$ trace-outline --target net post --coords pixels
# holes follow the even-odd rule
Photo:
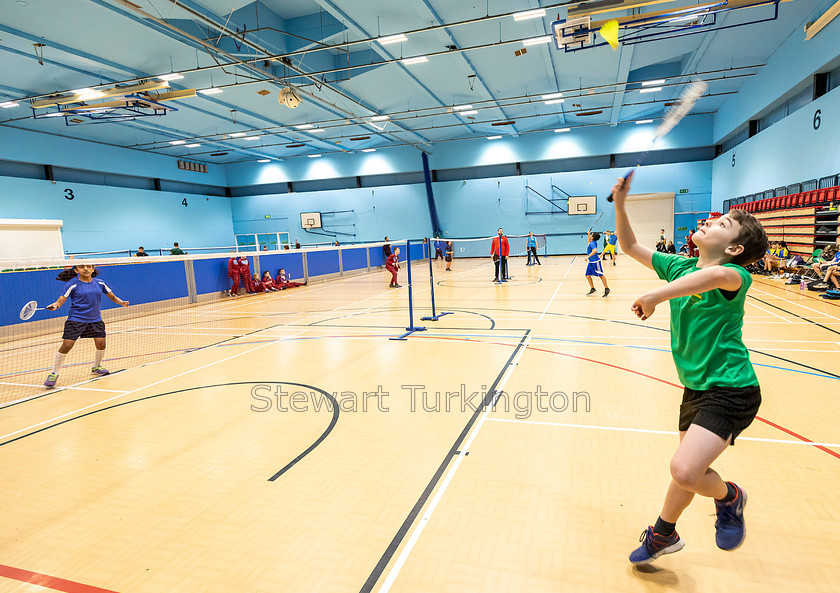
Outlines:
[[[429,251],[429,271],[430,287],[431,299],[432,315],[430,316],[421,317],[421,320],[427,321],[429,320],[434,321],[438,321],[440,317],[448,314],[452,314],[452,312],[441,312],[440,314],[436,314],[435,305],[434,282],[432,256],[431,258],[432,247],[431,238],[428,239]]]
[[[409,326],[406,328],[407,332],[398,337],[389,338],[389,340],[396,341],[405,341],[410,334],[419,331],[426,331],[426,327],[420,327],[414,326],[413,317],[413,293],[411,267],[411,257],[410,240],[406,240],[406,246],[408,269],[408,286],[409,314]]]

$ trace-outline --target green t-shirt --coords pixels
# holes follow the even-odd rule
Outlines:
[[[719,288],[700,294],[670,300],[671,350],[679,377],[684,386],[696,390],[707,390],[713,386],[734,387],[745,387],[759,384],[742,339],[742,332],[745,298],[752,281],[750,274],[742,267],[732,263],[723,265],[737,271],[742,278],[742,285],[733,298],[728,299]],[[696,267],[698,259],[658,252],[654,252],[652,261],[653,267],[659,277],[669,282],[700,269]]]
[[[173,248],[170,250],[170,254],[173,255],[184,255],[185,253],[179,248]]]

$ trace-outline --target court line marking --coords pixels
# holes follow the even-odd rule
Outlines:
[[[745,301],[745,302],[758,309],[773,316],[781,319],[787,323],[792,323],[792,321],[786,318],[774,313],[773,312],[763,308],[751,301]]]
[[[115,591],[85,584],[56,577],[0,564],[0,576],[21,582],[66,593],[116,593]]]
[[[469,438],[456,455],[455,460],[420,520],[416,523],[413,531],[387,576],[378,593],[387,593],[391,588],[419,538],[446,490],[469,450],[478,433],[492,410],[507,381],[515,369],[521,356],[527,349],[530,339],[530,334],[524,342],[519,342],[522,346],[513,359],[509,361],[507,370],[495,388],[495,395],[482,414],[470,434]]]
[[[679,431],[671,431],[651,429],[645,429],[596,425],[591,425],[538,421],[519,419],[489,418],[488,421],[494,422],[558,427],[569,428],[580,428],[596,430],[652,434],[669,435],[674,436],[679,435]],[[742,441],[764,442],[768,443],[827,447],[840,448],[840,443],[814,442],[810,441],[777,439],[753,437],[739,436],[737,440]]]
[[[800,304],[778,295],[771,293],[759,290],[760,289],[754,289],[755,292],[766,295],[770,297],[776,298],[791,304],[808,310],[818,314],[822,316],[828,317],[835,320],[840,321],[840,318],[831,315],[825,312],[816,310],[806,306]]]
[[[544,318],[546,313],[550,307],[563,283],[576,260],[576,255],[571,261],[563,277],[560,281],[555,291],[542,313],[538,319],[539,322]]]

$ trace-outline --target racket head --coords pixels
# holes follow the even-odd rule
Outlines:
[[[22,308],[20,312],[20,319],[25,321],[31,319],[34,315],[37,309],[37,302],[33,300],[25,304]]]
[[[670,108],[657,128],[655,135],[655,139],[662,138],[674,128],[684,116],[689,113],[691,109],[702,94],[708,89],[708,84],[701,80],[693,82],[685,88],[675,103]]]

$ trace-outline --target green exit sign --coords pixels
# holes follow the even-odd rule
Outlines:
[[[680,189],[679,192],[681,194],[685,194],[689,193],[689,189],[685,188],[687,189]]]
[[[265,219],[270,219],[271,217],[271,215],[267,214],[263,217],[265,217]]]

